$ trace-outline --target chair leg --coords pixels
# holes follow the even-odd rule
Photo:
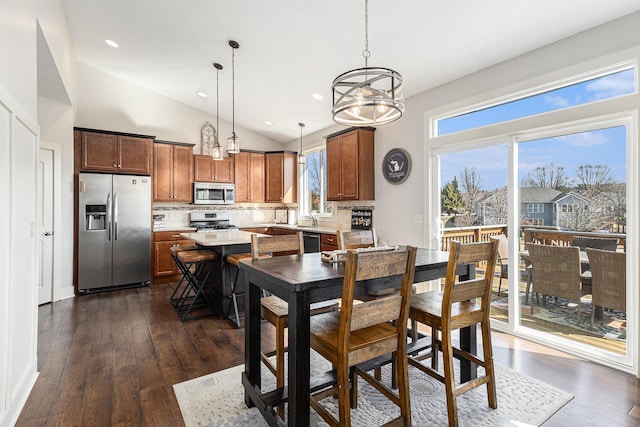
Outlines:
[[[340,425],[347,426],[351,426],[350,413],[350,398],[349,375],[349,368],[345,360],[339,360],[337,366],[338,402],[339,400],[339,415]]]
[[[400,410],[401,415],[403,418],[405,426],[411,426],[411,418],[410,399],[408,373],[408,362],[405,347],[405,351],[398,358],[395,352],[393,357],[396,357],[395,370],[395,375],[397,378],[398,384],[397,384],[399,400]]]
[[[432,326],[431,329],[431,346],[432,346],[431,350],[432,354],[431,359],[431,368],[437,371],[439,365],[438,356],[439,347],[438,342],[438,330]]]
[[[242,328],[239,317],[239,312],[237,302],[236,291],[238,280],[239,272],[239,268],[237,268],[234,276],[233,285],[231,293],[228,307],[226,311],[225,318],[229,318],[232,305],[234,309],[235,321],[231,320],[235,324],[237,328]]]
[[[276,326],[276,385],[278,389],[284,387],[285,379],[285,364],[284,360],[285,352],[285,338],[284,340],[285,330],[284,322],[281,318]],[[280,417],[284,419],[284,409],[283,405],[279,405],[277,410]]]
[[[492,350],[491,332],[490,327],[489,320],[485,319],[481,324],[482,338],[483,355],[485,366],[485,374],[490,380],[486,383],[487,387],[488,403],[491,408],[496,409],[497,407],[497,398],[495,377],[495,373]]]
[[[455,393],[455,385],[453,359],[453,352],[450,334],[443,331],[441,339],[444,364],[444,374],[446,395],[449,427],[458,427],[457,410],[457,405]]]

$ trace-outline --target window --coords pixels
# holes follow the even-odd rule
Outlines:
[[[634,69],[624,69],[584,81],[570,84],[543,91],[532,89],[533,95],[521,98],[515,98],[509,101],[502,100],[499,104],[436,120],[437,135],[443,135],[476,128],[542,113],[558,110],[633,93],[635,88]]]
[[[321,215],[324,214],[333,214],[335,207],[335,203],[327,201],[326,188],[326,149],[324,148],[306,153],[306,164],[301,168],[300,175],[300,193],[299,214],[302,216],[308,216],[313,213]]]
[[[527,205],[527,212],[530,213],[544,213],[544,204],[540,203],[530,203],[528,204]]]
[[[532,218],[531,220],[531,224],[535,226],[544,226],[544,219],[542,218]]]
[[[574,204],[562,204],[562,212],[565,213],[573,213],[574,211]]]

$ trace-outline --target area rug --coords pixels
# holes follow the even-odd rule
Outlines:
[[[498,409],[488,408],[486,386],[481,386],[457,398],[460,426],[536,426],[541,424],[574,397],[570,394],[506,367],[496,365]],[[257,408],[247,408],[244,403],[244,394],[241,382],[243,364],[231,368],[174,385],[174,389],[186,426],[244,426],[261,427],[267,425]],[[447,408],[444,388],[442,384],[410,366],[409,373],[411,396],[412,421],[414,426],[447,426]],[[360,378],[358,408],[352,411],[352,425],[357,426],[374,426],[383,424],[399,415],[398,408]],[[320,356],[312,352],[312,376],[325,370],[329,367]],[[263,368],[263,390],[274,389],[275,378]],[[337,401],[327,397],[322,403],[333,413],[337,414]],[[309,425],[321,427],[328,425],[312,411]],[[383,381],[390,382],[390,369],[387,365],[383,370]]]

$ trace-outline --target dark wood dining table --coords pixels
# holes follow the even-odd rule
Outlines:
[[[314,383],[310,378],[310,303],[341,298],[344,275],[344,263],[328,263],[321,261],[320,253],[303,254],[242,261],[240,267],[244,274],[245,288],[248,294],[245,323],[245,370],[242,376],[242,381],[245,391],[245,402],[248,407],[257,407],[267,422],[273,426],[286,424],[272,409],[283,402],[288,402],[288,426],[308,426],[310,413],[309,394],[320,383]],[[288,384],[283,388],[268,392],[261,391],[261,331],[260,300],[263,289],[288,302],[289,329],[288,338]],[[448,252],[418,248],[414,282],[421,282],[445,277],[448,260]],[[460,331],[460,344],[462,349],[476,353],[476,328],[466,328]],[[384,287],[384,283],[376,280],[357,283],[356,294],[373,291]],[[476,377],[476,364],[461,362],[461,377],[465,380]],[[464,278],[475,278],[475,266],[462,266],[458,273]]]

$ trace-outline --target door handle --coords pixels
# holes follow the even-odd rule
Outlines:
[[[117,240],[118,236],[118,202],[117,195],[118,194],[114,193],[113,199],[113,203],[114,229],[114,240]]]
[[[111,199],[111,193],[109,192],[107,196],[106,206],[107,220],[107,229],[108,241],[112,240],[111,239],[112,212]]]

